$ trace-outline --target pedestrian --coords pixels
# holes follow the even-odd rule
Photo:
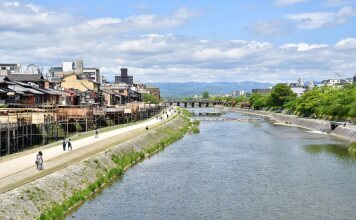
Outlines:
[[[98,131],[96,127],[95,132],[95,138],[98,138]]]
[[[36,163],[35,161],[38,170],[43,170],[43,158],[42,156],[43,154],[40,150],[36,156]]]
[[[68,152],[69,150],[72,151],[71,139],[69,137],[68,142]]]
[[[63,147],[63,151],[67,150],[66,149],[66,138],[63,138],[63,142],[62,143]]]

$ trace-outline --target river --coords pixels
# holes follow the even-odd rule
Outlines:
[[[159,153],[128,170],[124,176],[81,205],[78,209],[69,214],[66,219],[228,219],[356,219],[356,159],[348,154],[347,149],[342,147],[346,142],[327,135],[314,133],[300,128],[280,126],[262,120],[254,122],[216,121],[202,121],[200,126],[201,132],[195,135],[188,135]],[[229,113],[222,117],[250,117],[233,113]]]

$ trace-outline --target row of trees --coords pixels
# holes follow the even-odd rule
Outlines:
[[[273,87],[271,93],[265,94],[253,93],[250,97],[242,96],[237,98],[235,97],[211,97],[210,99],[215,101],[219,100],[228,102],[234,105],[245,106],[249,106],[254,109],[259,110],[259,109],[274,110],[287,110],[294,114],[307,117],[310,116],[315,116],[319,118],[336,119],[345,119],[349,118],[356,119],[356,85],[354,84],[346,85],[341,88],[330,87],[330,86],[317,87],[311,90],[306,91],[302,96],[296,97],[289,86],[284,84],[278,84]]]
[[[272,90],[270,94],[263,95],[259,94],[252,94],[250,98],[251,106],[256,109],[267,108],[276,108],[289,110],[295,114],[306,116],[316,116],[322,118],[337,119],[356,118],[356,85],[346,85],[341,88],[330,87],[330,86],[317,87],[304,93],[301,97],[296,97],[287,85],[277,84]]]

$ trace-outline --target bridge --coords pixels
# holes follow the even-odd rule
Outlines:
[[[188,107],[193,107],[191,108],[198,107],[212,107],[216,105],[222,105],[225,103],[221,101],[212,101],[201,99],[203,100],[192,100],[186,101],[172,100],[165,102],[166,106],[175,106],[187,108]]]

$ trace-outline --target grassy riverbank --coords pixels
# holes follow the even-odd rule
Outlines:
[[[356,142],[351,143],[348,147],[349,154],[350,153],[356,155]]]
[[[158,127],[156,132],[164,133],[164,137],[161,138],[156,142],[142,148],[136,150],[135,148],[125,151],[120,151],[111,154],[111,160],[115,163],[115,167],[108,169],[104,172],[97,175],[97,179],[89,184],[83,189],[74,192],[70,197],[66,198],[63,202],[54,204],[40,215],[39,219],[56,219],[65,215],[68,210],[84,201],[89,196],[97,190],[110,182],[114,178],[123,175],[125,170],[145,158],[161,150],[183,137],[188,132],[197,128],[197,123],[191,122],[189,118],[178,116],[178,118],[172,120],[177,120],[182,119],[182,126],[178,128],[170,127]],[[93,159],[93,162],[98,166],[104,166],[99,159]]]

